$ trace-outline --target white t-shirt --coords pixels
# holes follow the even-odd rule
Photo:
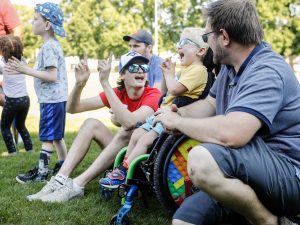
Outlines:
[[[2,85],[5,96],[12,98],[16,98],[23,97],[28,95],[27,92],[25,76],[24,74],[9,75],[4,72],[3,69],[0,70],[3,71],[3,83]],[[2,68],[3,68],[5,64],[3,58],[1,61],[0,59],[0,68]]]

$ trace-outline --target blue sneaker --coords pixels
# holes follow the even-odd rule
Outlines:
[[[114,169],[112,172],[107,174],[105,178],[101,178],[99,182],[101,186],[109,188],[117,188],[121,185],[125,183],[126,179],[126,172],[123,171],[118,169]]]

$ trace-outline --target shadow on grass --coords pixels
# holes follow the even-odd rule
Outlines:
[[[68,202],[60,204],[57,203],[53,204],[38,202],[30,202],[26,201],[25,197],[38,191],[43,187],[43,184],[28,184],[24,185],[17,183],[15,179],[16,175],[27,171],[36,165],[39,155],[40,143],[38,139],[37,133],[31,133],[35,152],[31,155],[21,150],[16,156],[10,157],[0,157],[0,213],[0,224],[41,225],[90,225],[97,224],[104,225],[109,224],[111,218],[118,210],[121,207],[120,200],[115,193],[110,201],[105,201],[99,197],[99,192],[98,177],[87,185],[85,191],[85,197],[78,199],[74,199]],[[151,197],[149,202],[150,208],[146,209],[142,202],[141,197],[135,198],[135,205],[129,217],[134,224],[148,225],[153,224],[171,224],[170,218],[166,217],[162,209],[155,198]],[[71,177],[73,177],[84,171],[98,155],[100,151],[99,147],[94,143],[92,143],[90,150],[83,161],[74,172]],[[65,139],[68,149],[70,147],[76,134],[75,132],[66,132]],[[53,167],[58,156],[54,153],[49,167]],[[2,144],[0,148],[0,153],[6,152],[5,146],[2,139]]]

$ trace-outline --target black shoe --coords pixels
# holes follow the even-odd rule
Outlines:
[[[23,174],[19,174],[16,178],[16,179],[19,183],[23,184],[31,182],[46,182],[47,180],[48,173],[44,175],[39,173],[37,167],[36,167],[33,169],[28,171],[27,173]]]
[[[292,221],[285,217],[278,217],[278,225],[299,225],[297,223],[293,223]]]
[[[59,171],[61,167],[63,164],[63,162],[60,161],[56,162],[56,163],[53,169],[52,170],[52,175],[56,175]]]

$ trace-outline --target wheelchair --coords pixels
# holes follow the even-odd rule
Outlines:
[[[126,225],[130,224],[128,215],[133,206],[133,199],[138,193],[139,190],[147,207],[146,195],[150,193],[155,195],[167,214],[171,216],[180,205],[184,199],[198,190],[193,185],[187,174],[187,160],[188,152],[196,145],[200,143],[198,141],[191,139],[184,135],[169,135],[164,133],[158,137],[152,146],[150,153],[139,156],[132,162],[128,170],[125,185],[121,186],[117,189],[118,193],[122,198],[123,207],[119,210],[117,214],[113,216],[110,222],[111,225]],[[101,187],[100,194],[104,199],[108,199],[112,196],[113,189]],[[114,169],[121,163],[126,152],[126,148],[123,148],[119,153],[116,158],[114,165]]]

